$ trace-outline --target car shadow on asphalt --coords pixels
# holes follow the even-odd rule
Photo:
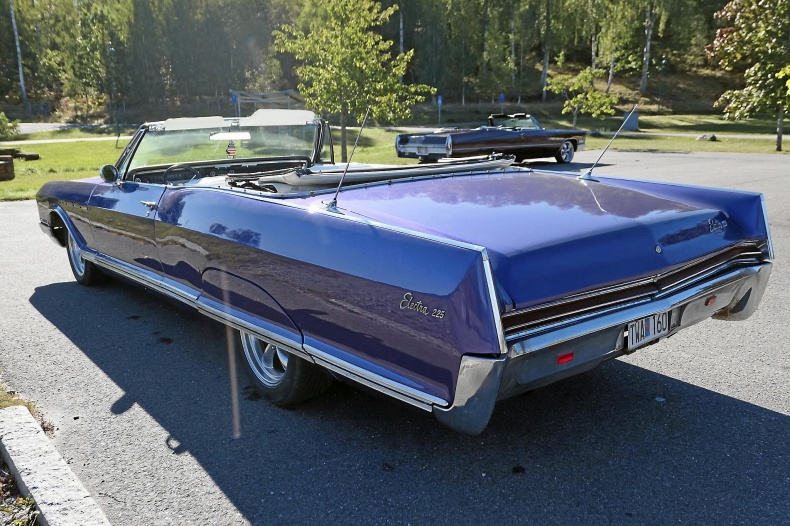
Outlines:
[[[343,523],[467,523],[527,516],[535,523],[593,522],[664,523],[676,522],[779,523],[787,520],[789,416],[620,361],[611,361],[587,373],[498,404],[487,430],[479,437],[462,436],[439,425],[429,413],[340,384],[321,397],[287,410],[253,397],[243,378],[240,384],[241,437],[234,440],[224,330],[220,324],[131,286],[115,281],[101,288],[84,288],[69,282],[38,287],[29,302],[126,393],[119,400],[101,400],[109,420],[137,404],[171,435],[162,446],[177,454],[189,453],[251,524],[321,522],[340,516]],[[92,313],[63,307],[65,296],[73,303],[89,305]]]

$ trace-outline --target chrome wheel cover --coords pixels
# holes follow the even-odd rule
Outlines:
[[[81,276],[85,274],[85,261],[82,256],[80,250],[71,234],[68,234],[68,254],[74,270],[77,275]]]
[[[572,143],[570,141],[566,141],[561,145],[560,156],[564,162],[570,162],[573,157],[574,151]]]
[[[273,344],[262,340],[249,333],[241,331],[241,342],[246,360],[255,376],[264,386],[271,388],[276,388],[283,382],[287,369],[289,356],[287,352]]]

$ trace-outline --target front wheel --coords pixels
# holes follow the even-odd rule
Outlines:
[[[102,274],[99,268],[91,262],[84,259],[78,246],[72,234],[68,232],[67,250],[70,267],[75,278],[78,283],[85,286],[91,286],[100,284],[106,281],[106,276]]]
[[[575,150],[572,142],[566,139],[562,144],[558,153],[554,156],[558,163],[569,163],[573,160]]]
[[[261,397],[279,406],[285,406],[297,403],[319,395],[325,391],[332,382],[332,378],[320,367],[300,357],[290,353],[279,345],[262,339],[245,331],[239,331],[241,361],[246,374],[255,389]]]

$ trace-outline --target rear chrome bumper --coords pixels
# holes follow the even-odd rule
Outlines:
[[[736,321],[744,320],[753,314],[761,301],[771,273],[772,263],[767,263],[735,269],[678,292],[662,296],[656,296],[652,301],[610,312],[575,323],[569,322],[561,326],[538,328],[508,338],[508,354],[500,358],[466,356],[462,359],[453,403],[447,408],[434,406],[433,412],[440,422],[457,431],[473,435],[480,434],[487,424],[497,400],[509,397],[586,371],[606,360],[618,357],[627,352],[627,331],[628,323],[658,312],[671,311],[671,324],[668,336],[708,318]],[[573,359],[565,363],[558,363],[558,357],[573,352]]]

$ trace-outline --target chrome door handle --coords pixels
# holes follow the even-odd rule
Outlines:
[[[156,209],[156,207],[157,203],[153,201],[139,201],[148,208],[148,210],[145,215],[148,217],[152,211]]]

